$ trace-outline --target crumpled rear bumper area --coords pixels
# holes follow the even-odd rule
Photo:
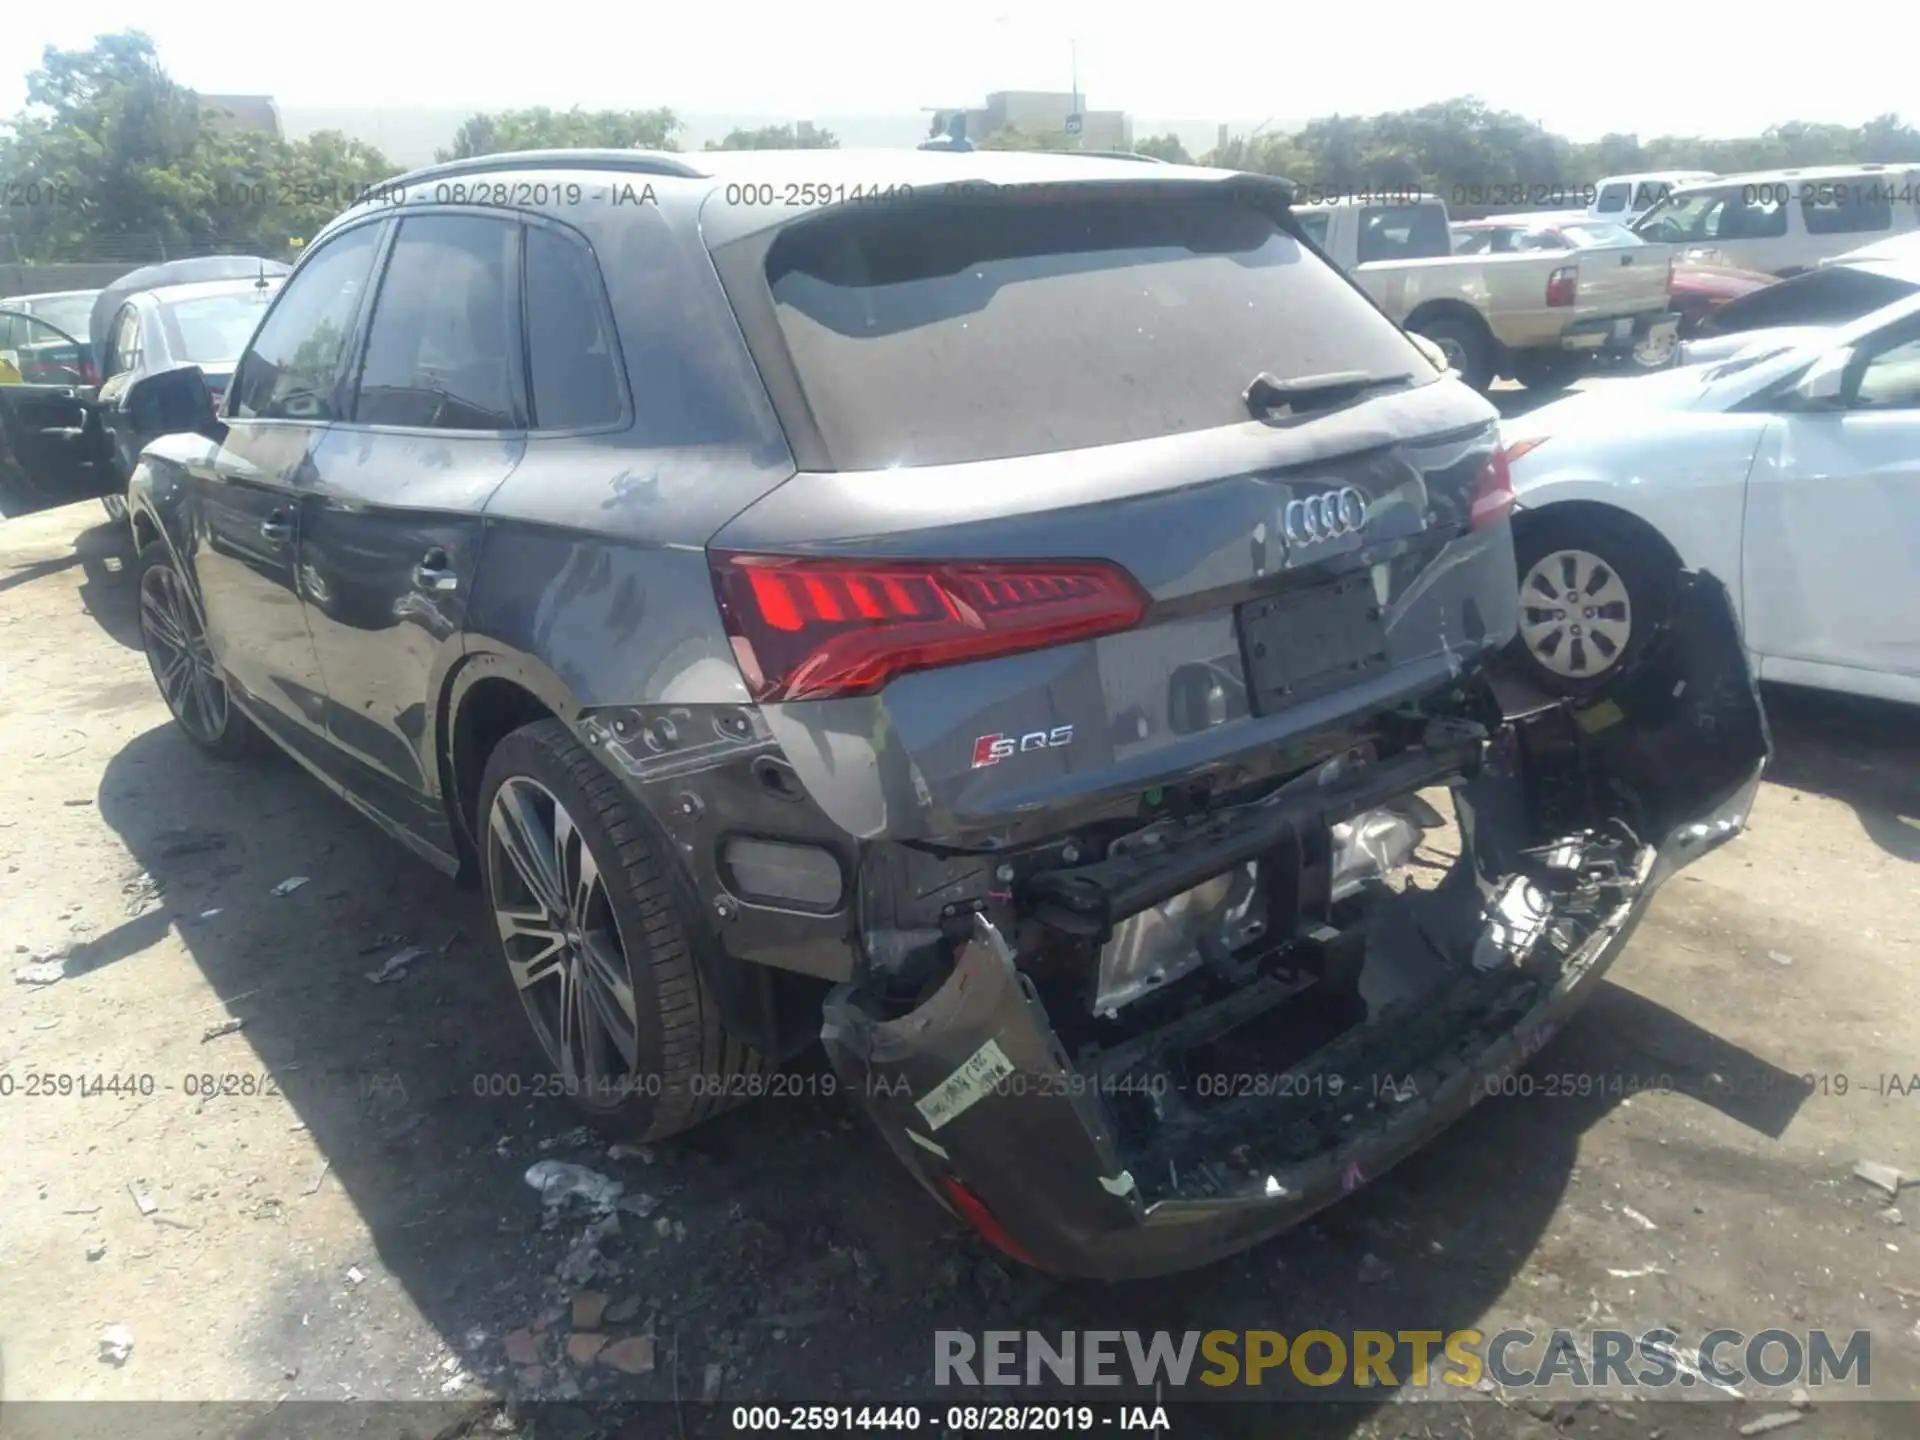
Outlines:
[[[1535,1053],[1589,996],[1667,876],[1742,830],[1770,749],[1765,724],[1727,594],[1710,576],[1684,576],[1669,624],[1605,693],[1577,703],[1531,695],[1512,677],[1489,678],[1501,720],[1462,752],[1458,732],[1401,762],[1423,777],[1442,759],[1459,824],[1459,859],[1432,887],[1373,890],[1338,943],[1294,946],[1222,998],[1167,1017],[1123,1042],[1070,1056],[1032,981],[1018,969],[1006,938],[982,917],[940,988],[906,1015],[877,1015],[856,986],[839,986],[826,1005],[823,1039],[842,1080],[861,1095],[894,1150],[930,1190],[1013,1256],[1061,1275],[1124,1279],[1199,1266],[1294,1224],[1376,1177],[1430,1139]],[[1295,808],[1288,825],[1302,832],[1342,817]],[[1232,853],[1232,827],[1214,827],[1206,843]],[[1244,822],[1273,827],[1277,811]]]

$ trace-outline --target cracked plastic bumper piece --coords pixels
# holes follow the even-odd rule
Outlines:
[[[1000,933],[981,917],[941,987],[907,1014],[881,1016],[855,986],[840,986],[826,1004],[823,1040],[838,1071],[864,1100],[895,1152],[930,1190],[1015,1257],[1059,1274],[1122,1280],[1202,1265],[1296,1223],[1373,1179],[1431,1139],[1525,1061],[1582,1005],[1623,946],[1662,881],[1743,828],[1769,750],[1765,724],[1726,593],[1711,577],[1685,576],[1668,629],[1608,691],[1581,704],[1503,698],[1504,723],[1453,779],[1462,858],[1433,890],[1376,893],[1363,925],[1358,988],[1346,979],[1343,1018],[1306,1042],[1278,1019],[1328,986],[1326,968],[1275,962],[1227,996],[1097,1052],[1070,1058],[1036,989]],[[1208,1084],[1208,1065],[1263,1052],[1272,1060],[1252,1083]],[[1162,885],[1137,885],[1143,895],[1188,883],[1177,856]]]

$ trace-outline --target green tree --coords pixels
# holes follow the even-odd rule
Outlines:
[[[994,131],[978,142],[978,149],[1059,152],[1072,152],[1080,149],[1079,137],[1059,132],[1040,131],[1031,132],[1009,125]]]
[[[134,262],[218,249],[280,256],[393,170],[378,150],[333,132],[290,144],[266,132],[223,133],[211,126],[195,94],[167,76],[147,35],[130,32],[100,37],[86,50],[46,49],[41,68],[28,76],[28,104],[0,136],[0,179],[30,203],[8,207],[0,252],[46,260],[97,255]]]
[[[810,122],[803,121],[792,124],[769,125],[752,129],[735,129],[718,142],[708,141],[703,148],[708,151],[791,149],[839,149],[839,141],[830,131],[816,127]]]
[[[476,113],[462,124],[451,147],[437,152],[437,159],[446,160],[530,150],[592,148],[679,150],[675,134],[684,127],[671,109],[586,111],[577,106],[564,112],[538,106],[530,109]]]
[[[1224,146],[1218,146],[1202,157],[1200,163],[1207,166],[1283,177],[1302,184],[1314,178],[1314,164],[1290,136],[1281,133],[1255,136],[1229,138]]]
[[[1190,164],[1194,161],[1176,135],[1170,133],[1144,138],[1134,143],[1133,148],[1135,153],[1146,155],[1169,163]]]

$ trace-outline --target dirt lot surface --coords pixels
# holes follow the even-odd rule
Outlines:
[[[202,758],[170,724],[139,652],[126,542],[92,505],[0,522],[0,946],[11,951],[0,991],[0,1429],[77,1436],[98,1408],[37,1412],[14,1402],[88,1399],[253,1402],[120,1419],[99,1434],[612,1434],[601,1400],[662,1402],[623,1413],[623,1433],[727,1433],[730,1414],[691,1402],[931,1402],[935,1329],[1431,1329],[1584,1326],[1871,1331],[1873,1396],[1920,1397],[1920,1189],[1903,1195],[1906,1220],[1852,1170],[1863,1158],[1920,1174],[1920,872],[1920,729],[1911,713],[1788,693],[1767,696],[1779,751],[1749,833],[1668,886],[1595,1002],[1533,1062],[1530,1095],[1491,1100],[1418,1156],[1307,1227],[1201,1273],[1127,1286],[1059,1284],[1000,1260],[920,1192],[845,1098],[770,1099],[669,1144],[613,1151],[535,1087],[542,1067],[506,982],[482,956],[477,902],[416,862],[286,760],[223,766]],[[1496,1391],[1466,1403],[1180,1411],[1173,1434],[1729,1436],[1762,1415],[1796,1414],[1787,1436],[1916,1435],[1920,1411],[1821,1392],[1803,1413],[1780,1402],[1563,1401]],[[546,1226],[526,1169],[545,1159],[580,1162],[625,1184],[628,1206],[591,1254],[577,1213]],[[374,1408],[302,1411],[294,1401],[432,1401],[381,1431]],[[425,947],[397,979],[370,979],[408,945]],[[41,985],[15,975],[51,955],[63,977]],[[121,1364],[102,1357],[103,1331],[131,1332]],[[607,1314],[572,1313],[579,1291],[604,1295]]]

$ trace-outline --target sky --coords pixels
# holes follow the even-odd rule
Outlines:
[[[269,93],[284,105],[647,107],[779,115],[916,113],[924,107],[977,104],[990,89],[1069,89],[1074,43],[1088,107],[1197,120],[1296,122],[1332,112],[1373,113],[1471,93],[1577,140],[1615,131],[1734,136],[1792,118],[1856,124],[1889,110],[1920,116],[1907,65],[1860,63],[1853,37],[1913,33],[1908,6],[1869,0],[1847,7],[1842,30],[1811,39],[1813,59],[1798,56],[1769,7],[1743,19],[1739,6],[1542,6],[1535,0],[1379,0],[1353,7],[1140,7],[1045,0],[983,0],[973,7],[913,0],[859,0],[657,7],[576,0],[546,17],[536,5],[466,9],[470,21],[449,26],[450,7],[340,0],[287,12],[286,19],[221,5],[153,6],[149,0],[92,0],[74,7],[10,6],[0,34],[0,116],[15,113],[45,44],[78,49],[106,30],[145,28],[174,78],[204,93]]]

